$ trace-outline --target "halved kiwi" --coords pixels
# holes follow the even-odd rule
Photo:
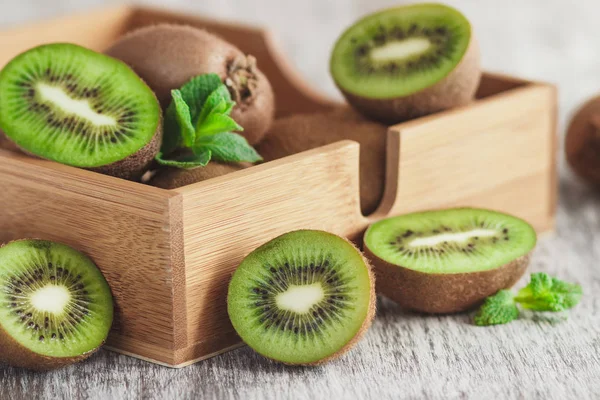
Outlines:
[[[387,9],[365,17],[346,30],[336,42],[330,61],[330,69],[333,79],[351,105],[369,117],[385,123],[395,123],[466,104],[473,99],[480,80],[481,73],[478,47],[469,22],[458,10],[441,4],[418,4]]]
[[[528,265],[531,252],[536,245],[536,232],[527,222],[516,217],[490,210],[466,208],[414,213],[386,219],[370,225],[364,237],[364,251],[375,267],[378,280],[377,290],[406,308],[429,313],[449,313],[467,310],[477,305],[487,297],[502,289],[510,287],[522,276]]]
[[[128,67],[120,61],[73,44],[50,44],[34,48],[19,55],[7,64],[0,73],[0,127],[9,139],[22,149],[39,157],[78,167],[86,168],[128,179],[138,179],[148,167],[159,150],[162,132],[160,107],[151,89]]]
[[[323,363],[342,354],[351,348],[367,330],[375,313],[374,279],[369,265],[360,252],[347,240],[327,232],[306,230],[301,230],[282,235],[258,248],[246,257],[234,274],[229,286],[228,301],[228,310],[231,321],[239,336],[252,348],[266,357],[289,364],[313,365]]]
[[[86,256],[66,245],[43,240],[19,240],[7,244],[0,249],[0,360],[14,366],[40,370],[57,368],[80,361],[88,357],[104,343],[113,321],[113,300],[107,282],[92,261]]]
[[[273,120],[275,107],[273,90],[266,76],[258,69],[256,59],[250,55],[246,55],[232,44],[204,30],[189,26],[166,24],[159,24],[141,28],[127,34],[107,50],[106,54],[126,62],[142,77],[155,92],[164,109],[172,102],[171,90],[179,88],[196,76],[209,73],[218,74],[228,88],[236,104],[231,113],[231,117],[245,129],[241,134],[252,144],[258,143],[269,129]]]

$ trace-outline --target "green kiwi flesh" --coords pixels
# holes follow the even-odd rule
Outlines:
[[[330,70],[335,82],[353,106],[366,115],[381,122],[394,123],[468,103],[473,98],[480,79],[479,54],[469,21],[456,9],[440,4],[418,4],[387,9],[365,17],[346,30],[336,43],[330,61]]]
[[[157,99],[149,87],[125,64],[117,60],[76,45],[59,43],[40,46],[22,53],[8,63],[0,73],[0,127],[11,141],[27,152],[39,157],[78,167],[102,170],[104,167],[111,174],[128,178],[141,173],[150,163],[160,147],[161,124],[161,111]],[[119,163],[120,167],[110,168]]]
[[[323,363],[342,354],[353,346],[367,330],[375,313],[375,300],[374,279],[369,265],[360,252],[347,240],[327,232],[306,230],[287,233],[274,239],[249,254],[235,272],[229,285],[228,300],[228,310],[231,321],[239,336],[253,349],[264,356],[287,364],[310,365]]]
[[[89,258],[68,246],[43,240],[20,240],[11,242],[0,248],[0,349],[0,360],[14,366],[40,370],[57,368],[85,359],[103,344],[109,332],[113,318],[113,301],[109,286],[99,270]]]
[[[364,235],[364,251],[375,267],[378,278],[378,291],[407,308],[430,313],[445,313],[462,311],[475,306],[487,297],[502,289],[510,287],[521,277],[527,267],[530,253],[536,245],[536,232],[528,223],[516,217],[490,210],[467,208],[420,212],[385,219],[371,225]]]

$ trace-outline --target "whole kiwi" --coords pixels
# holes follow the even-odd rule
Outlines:
[[[191,169],[184,169],[172,167],[168,167],[160,170],[151,178],[148,184],[165,189],[173,189],[199,182],[238,171],[247,167],[246,163],[223,163],[212,161],[204,167],[200,167]]]
[[[580,107],[571,121],[567,133],[565,145],[566,158],[571,167],[579,176],[596,185],[600,185],[600,97],[595,97]]]
[[[171,90],[179,88],[195,76],[210,73],[218,74],[227,86],[236,105],[230,116],[244,128],[243,134],[251,145],[258,143],[269,129],[273,121],[275,108],[273,90],[267,78],[257,67],[255,57],[245,54],[235,46],[208,32],[190,26],[162,24],[142,28],[126,35],[105,52],[106,54],[121,60],[130,65],[155,92],[164,109],[171,103]]]
[[[276,120],[266,138],[257,146],[257,150],[266,162],[343,140],[348,139],[356,141],[361,145],[360,152],[360,187],[361,209],[364,215],[370,214],[378,207],[384,191],[385,177],[387,126],[369,121],[348,107],[342,107],[332,111],[319,113],[294,115]]]

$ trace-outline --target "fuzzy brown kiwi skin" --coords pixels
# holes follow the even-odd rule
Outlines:
[[[0,326],[0,348],[2,351],[0,354],[0,363],[5,363],[11,366],[38,371],[46,371],[60,368],[80,362],[88,358],[96,352],[101,346],[96,349],[81,355],[74,357],[50,357],[35,353],[23,346],[15,340]]]
[[[600,96],[592,99],[585,103],[577,112],[571,121],[566,135],[565,146],[566,157],[569,164],[574,171],[582,178],[593,184],[600,186]]]
[[[243,134],[251,145],[257,143],[269,129],[273,121],[275,108],[273,89],[268,80],[262,72],[256,68],[256,60],[251,56],[247,56],[232,44],[206,31],[189,26],[164,24],[141,28],[126,35],[104,53],[127,63],[154,91],[164,109],[171,103],[171,90],[179,88],[196,76],[209,73],[216,73],[229,87],[236,105],[232,111],[232,118],[244,128]],[[239,85],[233,84],[232,72],[234,68],[251,70],[252,86],[249,91],[240,90]]]
[[[370,215],[379,205],[383,195],[385,180],[386,146],[388,127],[368,120],[348,107],[341,107],[330,112],[294,115],[276,120],[266,138],[255,148],[265,161],[270,161],[346,139],[357,141],[360,145],[360,187],[361,209],[364,215]]]
[[[529,265],[530,254],[522,256],[499,268],[485,271],[453,274],[441,274],[425,273],[392,264],[378,257],[369,248],[364,242],[364,252],[374,265],[377,277],[377,291],[397,303],[405,309],[432,314],[442,314],[455,313],[469,310],[479,305],[488,297],[495,294],[500,290],[512,287],[523,275]]]
[[[173,189],[185,186],[241,170],[248,166],[242,163],[221,163],[213,161],[203,167],[188,169],[184,169],[172,167],[168,167],[157,172],[147,184],[165,189]]]
[[[472,37],[467,50],[461,61],[450,74],[440,81],[429,87],[413,94],[403,97],[384,99],[369,98],[356,95],[346,91],[338,85],[348,102],[357,110],[369,118],[382,123],[393,124],[409,120],[453,108],[467,105],[473,100],[480,83],[481,77],[480,52],[477,40]]]
[[[15,151],[19,151],[19,149],[0,129],[0,149],[2,149],[15,152]]]

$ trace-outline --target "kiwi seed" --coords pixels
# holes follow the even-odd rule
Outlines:
[[[479,51],[469,21],[457,10],[441,4],[418,4],[387,9],[365,17],[346,30],[336,43],[330,61],[330,69],[335,82],[351,105],[367,116],[384,123],[392,124],[451,108],[467,104],[473,99],[481,78]]]
[[[348,350],[359,340],[369,327],[375,312],[374,278],[369,265],[359,251],[347,240],[327,232],[305,230],[288,233],[278,237],[258,248],[246,257],[233,275],[228,291],[228,311],[232,324],[242,339],[257,352],[269,358],[288,364],[313,365],[320,364],[339,356]]]
[[[119,61],[76,45],[59,43],[40,46],[22,53],[8,63],[0,73],[0,127],[9,139],[26,152],[39,157],[128,179],[138,179],[149,166],[160,147],[162,135],[161,110],[154,94],[132,70]]]
[[[528,266],[530,255],[536,243],[536,231],[526,222],[516,217],[489,210],[464,208],[414,213],[390,218],[375,223],[369,227],[364,237],[364,251],[375,267],[378,278],[378,291],[406,308],[429,313],[449,313],[467,310],[477,305],[487,297],[516,283]]]
[[[0,349],[0,361],[15,366],[38,370],[54,369],[80,361],[88,357],[105,342],[113,320],[113,302],[111,292],[105,279],[90,259],[68,246],[43,240],[20,240],[11,242],[0,248]]]
[[[363,214],[367,215],[372,213],[378,206],[383,195],[385,180],[387,130],[386,126],[366,120],[360,115],[347,107],[341,107],[330,112],[309,114],[299,114],[276,120],[272,128],[265,139],[256,148],[266,162],[343,140],[354,140],[360,144],[360,189],[361,207]]]
[[[164,109],[171,103],[171,90],[179,88],[195,76],[210,73],[218,74],[227,86],[236,104],[231,113],[231,117],[244,128],[243,134],[251,145],[259,142],[268,130],[273,120],[275,107],[273,91],[267,78],[257,67],[255,58],[241,52],[237,47],[210,33],[190,26],[161,24],[142,28],[127,34],[105,52],[106,54],[121,60],[130,65],[155,92]]]

